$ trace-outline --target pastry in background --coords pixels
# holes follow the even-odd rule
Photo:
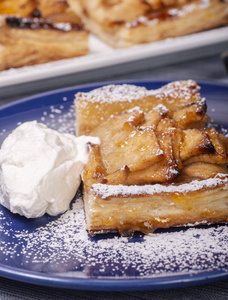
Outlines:
[[[44,0],[22,0],[18,1],[12,0],[4,0],[0,2],[0,70],[38,64],[68,58],[84,55],[88,53],[88,33],[85,29],[80,19],[70,8],[66,1],[62,1],[54,0],[50,1]]]
[[[82,19],[88,30],[98,36],[114,48],[128,47],[137,44],[152,42],[169,38],[181,36],[209,29],[228,24],[228,5],[227,1],[217,0],[135,0],[70,0],[68,1],[72,8]]]

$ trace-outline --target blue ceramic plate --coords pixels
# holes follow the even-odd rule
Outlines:
[[[130,239],[111,234],[95,237],[90,237],[85,230],[85,221],[82,198],[80,190],[72,202],[70,210],[58,217],[50,217],[46,215],[40,218],[32,220],[10,213],[5,207],[0,207],[0,276],[30,283],[48,286],[77,289],[110,291],[114,290],[125,291],[168,288],[205,283],[228,278],[228,226],[224,224],[212,226],[203,226],[179,228],[174,228],[167,230],[159,230],[151,236],[136,235]],[[65,132],[74,133],[74,109],[73,104],[74,94],[79,91],[85,92],[103,85],[98,84],[70,88],[47,93],[18,101],[0,108],[0,144],[7,135],[22,122],[34,120],[45,123],[50,127]],[[200,83],[202,96],[206,97],[208,105],[208,114],[212,117],[209,126],[215,126],[218,130],[227,136],[228,130],[228,86],[204,82]],[[132,81],[128,83],[144,86],[149,89],[158,88],[167,83],[159,81]]]

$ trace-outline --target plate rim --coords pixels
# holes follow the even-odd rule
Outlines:
[[[53,94],[56,94],[64,92],[70,92],[74,90],[90,88],[93,89],[100,87],[98,86],[113,84],[136,84],[140,83],[141,84],[146,83],[144,84],[161,83],[161,85],[163,85],[168,83],[172,81],[179,81],[181,80],[177,78],[176,78],[161,80],[163,79],[154,79],[147,78],[143,79],[128,79],[105,81],[100,81],[96,82],[77,85],[73,85],[68,87],[56,89],[24,97],[21,98],[13,101],[6,104],[0,105],[0,111],[4,110],[16,105],[23,104],[24,102],[28,102],[33,101],[37,98],[49,96]],[[199,86],[203,85],[207,85],[211,86],[218,87],[228,88],[228,83],[224,82],[219,82],[211,80],[195,80],[196,82]],[[188,79],[184,79],[180,81],[186,81]]]
[[[219,270],[207,272],[194,273],[182,275],[148,278],[133,278],[107,279],[81,278],[57,276],[25,270],[22,271],[18,268],[6,267],[0,264],[0,276],[10,279],[26,283],[50,287],[72,289],[76,289],[92,291],[137,291],[156,290],[176,288],[200,285],[228,279],[228,270]]]
[[[152,290],[184,287],[208,283],[228,279],[228,270],[220,270],[202,271],[198,273],[194,272],[175,275],[172,274],[164,276],[138,278],[121,278],[117,279],[103,278],[92,278],[62,276],[31,271],[4,265],[5,264],[0,263],[0,276],[10,279],[22,282],[50,287],[99,291],[135,291]],[[22,105],[28,102],[51,95],[67,92],[73,92],[74,90],[91,88],[91,90],[103,85],[114,84],[152,84],[154,83],[163,85],[171,81],[179,80],[177,79],[168,79],[164,80],[156,79],[133,79],[129,80],[125,79],[126,80],[106,81],[98,82],[90,84],[76,85],[37,94],[20,99],[1,106],[0,107],[0,111],[3,111],[16,105]],[[223,88],[228,89],[228,84],[221,82],[217,82],[205,80],[196,80],[197,84],[206,86],[208,85],[217,88],[223,87]]]
[[[189,52],[192,57],[203,57],[202,54],[194,50],[204,49],[210,47],[210,52],[218,54],[227,48],[223,46],[228,42],[227,35],[228,26],[225,25],[217,28],[213,28],[203,31],[197,32],[183,36],[170,38],[164,40],[135,45],[129,48],[115,49],[110,46],[95,35],[91,34],[89,39],[90,47],[89,53],[83,56],[54,61],[38,65],[32,66],[23,67],[14,69],[12,73],[8,70],[1,71],[5,73],[0,74],[0,87],[9,87],[15,84],[22,84],[36,82],[43,79],[50,79],[59,76],[70,75],[74,74],[79,77],[81,72],[94,70],[105,67],[111,67],[117,64],[129,63],[142,60],[142,57],[153,59],[168,55],[173,56],[176,52],[181,53]],[[180,59],[179,56],[175,56],[175,61],[179,63]],[[49,70],[48,65],[54,70],[54,74]],[[156,65],[161,65],[161,63],[156,62]],[[106,57],[102,55],[106,53]],[[94,58],[96,61],[94,64]]]

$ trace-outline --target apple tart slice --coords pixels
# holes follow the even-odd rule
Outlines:
[[[85,29],[80,19],[70,8],[66,1],[54,0],[49,1],[45,0],[22,0],[18,1],[12,0],[2,0],[0,3],[0,70],[38,64],[83,55],[88,53],[88,33]]]
[[[228,156],[228,141],[226,137],[219,133],[213,128],[207,128],[206,99],[195,99],[196,94],[188,86],[189,82],[179,83],[179,88],[185,86],[191,96],[186,100],[187,104],[183,103],[180,97],[173,97],[182,93],[166,93],[164,97],[158,97],[155,102],[151,101],[147,109],[138,106],[114,114],[106,118],[91,130],[89,134],[100,138],[100,145],[91,145],[89,159],[83,174],[85,207],[88,231],[92,234],[110,231],[118,231],[123,234],[138,231],[146,233],[152,232],[157,228],[166,228],[173,226],[190,224],[228,222],[228,174],[227,170]],[[82,105],[82,95],[78,94],[76,98],[76,107]],[[132,101],[130,105],[139,104],[142,98]],[[164,103],[172,103],[169,108]],[[177,87],[178,82],[170,84]],[[84,94],[84,100],[88,100]],[[108,103],[111,105],[109,96]],[[113,102],[116,106],[118,101]]]
[[[129,47],[138,44],[146,43],[185,35],[217,27],[228,24],[228,15],[227,11],[228,7],[227,1],[215,0],[210,0],[206,1],[202,0],[68,0],[73,9],[82,19],[88,29],[110,45],[115,48]]]

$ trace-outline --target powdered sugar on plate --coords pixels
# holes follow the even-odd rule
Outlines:
[[[28,270],[36,272],[75,278],[110,278],[118,280],[125,278],[135,278],[140,279],[173,276],[180,274],[192,274],[217,270],[228,272],[228,255],[227,251],[228,241],[228,226],[224,224],[211,226],[203,225],[195,227],[164,229],[158,230],[153,234],[146,236],[137,234],[132,238],[128,239],[117,234],[108,234],[92,237],[87,233],[82,196],[80,190],[75,198],[69,211],[55,218],[46,216],[35,220],[28,220],[22,217],[12,214],[4,208],[0,208],[0,228],[1,232],[0,247],[0,264],[6,266],[12,266],[22,270]],[[74,108],[68,99],[64,99],[60,104],[43,108],[39,117],[51,128],[64,132],[74,133]],[[3,136],[7,133],[2,129]]]
[[[75,134],[75,124],[74,113],[75,109],[73,104],[67,103],[67,98],[63,96],[62,102],[63,100],[63,104],[56,105],[56,106],[52,105],[44,109],[40,118],[39,122],[44,123],[49,127],[53,129],[57,130],[62,133],[68,133]]]
[[[65,275],[70,274],[77,274],[77,271],[83,272],[85,276],[94,277],[115,277],[124,278],[128,277],[133,278],[138,277],[143,278],[157,276],[166,276],[171,274],[186,273],[194,273],[199,271],[220,270],[228,270],[227,242],[228,240],[228,227],[224,225],[212,227],[180,229],[173,231],[169,231],[165,230],[146,236],[139,235],[130,239],[116,235],[106,235],[93,238],[89,236],[86,230],[83,202],[79,193],[76,200],[73,204],[72,209],[68,211],[57,219],[49,222],[45,226],[41,226],[32,230],[26,230],[25,220],[23,221],[25,228],[21,230],[17,230],[11,229],[5,230],[4,222],[6,220],[3,214],[0,217],[2,229],[1,252],[1,259],[4,255],[6,261],[17,258],[17,267],[40,272]]]

